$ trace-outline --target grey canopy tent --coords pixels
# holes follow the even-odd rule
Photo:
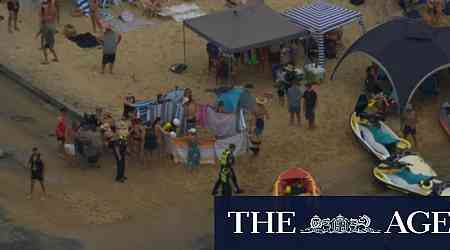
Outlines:
[[[331,78],[333,79],[336,72],[343,60],[353,53],[360,52],[367,56],[383,70],[393,87],[393,94],[399,104],[399,111],[404,111],[418,87],[430,76],[440,70],[450,67],[450,27],[438,28],[434,28],[417,19],[398,18],[378,26],[372,29],[352,45],[339,60],[332,74]]]
[[[187,27],[200,36],[219,47],[227,54],[231,54],[262,47],[272,45],[277,42],[291,40],[307,36],[307,32],[295,26],[280,14],[264,4],[261,3],[253,5],[247,5],[237,8],[214,13],[196,18],[185,20],[183,23],[184,51],[184,58],[186,62],[186,49],[185,42],[184,27]]]

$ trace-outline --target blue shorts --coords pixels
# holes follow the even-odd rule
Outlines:
[[[264,119],[257,119],[256,121],[256,125],[255,132],[257,136],[261,135],[263,133],[264,129]]]

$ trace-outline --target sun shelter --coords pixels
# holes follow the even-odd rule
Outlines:
[[[430,76],[441,70],[450,67],[450,27],[438,28],[434,28],[417,19],[398,18],[378,26],[368,32],[351,46],[339,60],[335,68],[331,77],[333,79],[336,72],[344,59],[351,54],[361,52],[367,56],[383,70],[393,87],[393,96],[399,104],[399,111],[403,111],[411,99],[418,87]]]
[[[365,33],[365,29],[362,14],[357,11],[351,10],[338,6],[330,4],[324,1],[318,1],[306,6],[290,9],[284,12],[283,15],[285,16],[301,28],[309,31],[318,45],[319,54],[318,57],[318,61],[319,65],[323,66],[326,60],[325,53],[324,35],[328,32],[357,21],[361,27],[363,33]]]
[[[307,35],[306,31],[299,29],[280,14],[264,4],[248,5],[233,9],[230,9],[183,21],[183,38],[184,36],[184,27],[187,27],[200,36],[219,47],[224,53],[231,54],[246,51],[253,48],[259,48],[271,45],[277,42],[293,40]],[[186,61],[186,47],[184,38],[184,56]]]

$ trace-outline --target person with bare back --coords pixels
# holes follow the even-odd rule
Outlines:
[[[91,9],[90,17],[92,25],[93,31],[95,33],[97,33],[97,26],[100,30],[101,33],[102,31],[102,26],[99,19],[99,4],[98,0],[90,0],[90,11]]]
[[[196,102],[193,99],[192,94],[192,90],[190,89],[186,89],[185,91],[183,103],[184,107],[186,122],[186,126],[188,130],[196,127],[197,106]]]

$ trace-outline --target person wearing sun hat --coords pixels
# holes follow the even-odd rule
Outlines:
[[[112,75],[113,73],[113,67],[115,63],[116,57],[117,48],[122,38],[121,34],[120,34],[113,30],[112,25],[108,23],[104,23],[106,24],[103,24],[105,32],[104,33],[103,37],[99,39],[103,47],[102,68],[101,72],[103,75],[106,65],[109,64],[109,70]]]
[[[265,124],[265,119],[269,119],[269,114],[265,106],[266,102],[267,104],[267,99],[265,98],[257,97],[256,100],[256,105],[257,103],[254,113],[255,123],[254,123],[256,136],[261,136],[264,130]]]

